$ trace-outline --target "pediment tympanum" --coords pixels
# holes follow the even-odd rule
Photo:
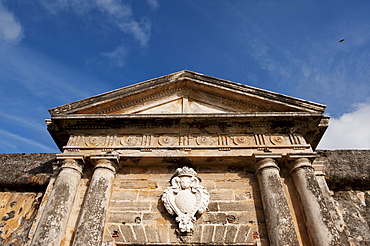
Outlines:
[[[214,78],[189,71],[182,71],[180,72],[168,75],[112,91],[79,101],[51,109],[50,112],[52,116],[60,115],[83,114],[174,114],[199,113],[203,114],[222,113],[277,112],[301,112],[322,113],[326,106],[260,89],[232,82]]]

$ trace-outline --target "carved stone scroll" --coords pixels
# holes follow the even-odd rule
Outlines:
[[[198,177],[196,172],[191,168],[185,167],[177,169],[175,175],[171,181],[171,186],[167,187],[164,191],[162,195],[162,200],[167,211],[172,215],[176,215],[176,221],[179,222],[179,228],[180,232],[188,233],[193,231],[193,222],[196,220],[195,215],[197,213],[202,214],[207,208],[209,201],[209,194],[205,187],[199,184],[200,181]]]

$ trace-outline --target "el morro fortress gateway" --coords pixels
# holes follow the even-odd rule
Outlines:
[[[283,246],[370,245],[370,150],[315,150],[328,125],[329,117],[324,115],[325,105],[323,105],[189,71],[181,71],[57,107],[49,110],[51,117],[47,122],[47,128],[61,152],[57,154],[0,154],[0,235],[0,245],[55,246],[176,245],[240,245]]]

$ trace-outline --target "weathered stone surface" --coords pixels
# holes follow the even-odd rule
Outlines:
[[[94,171],[86,198],[83,207],[73,244],[75,246],[92,246],[101,244],[105,225],[106,217],[111,191],[113,179],[116,171],[115,165],[116,167],[115,161],[103,159],[98,159]]]
[[[334,190],[345,189],[347,187],[351,187],[354,189],[370,189],[370,150],[320,150],[318,152],[319,158],[317,159],[324,161],[326,177],[327,182],[330,188]]]
[[[0,245],[6,246],[19,245],[25,245],[29,241],[28,235],[34,218],[35,218],[42,196],[42,192],[0,192]]]
[[[31,243],[32,246],[45,246],[60,245],[60,244],[64,237],[64,232],[72,206],[81,176],[82,167],[76,160],[66,160],[59,175],[55,181],[53,190],[43,211],[33,239]]]
[[[338,211],[342,216],[346,225],[344,229],[348,237],[349,245],[370,245],[370,191],[352,190],[342,191],[334,191],[333,197],[336,202]],[[343,245],[348,242],[344,242]]]
[[[41,153],[39,154],[34,153],[32,154],[0,154],[0,185],[1,189],[7,188],[10,189],[33,190],[37,190],[44,191],[48,183],[53,172],[52,164],[57,164],[56,154]]]
[[[304,217],[306,222],[307,230],[313,245],[336,245],[340,244],[340,238],[339,233],[335,226],[333,219],[328,211],[328,204],[330,197],[325,196],[325,194],[321,189],[315,175],[309,159],[305,158],[300,158],[293,161],[292,170],[290,174],[293,180],[300,199],[303,212],[305,216]]]
[[[282,185],[278,167],[275,161],[269,157],[256,162],[256,175],[258,178],[263,206],[264,210],[269,239],[271,245],[291,245],[289,246],[299,245],[298,237],[294,228],[293,220],[289,208]]]

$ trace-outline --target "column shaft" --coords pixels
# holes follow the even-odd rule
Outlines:
[[[257,162],[257,169],[256,174],[258,179],[264,211],[270,244],[273,246],[294,246],[299,244],[296,232],[282,185],[278,167],[274,160],[269,158],[267,158]]]
[[[70,159],[65,160],[61,170],[54,184],[54,186],[41,217],[32,241],[31,246],[59,246],[64,236],[66,226],[77,189],[82,173],[82,166],[76,160]]]
[[[107,210],[110,198],[112,183],[116,170],[116,166],[114,160],[103,159],[99,159],[96,164],[95,168],[83,207],[79,224],[76,231],[76,235],[72,246],[90,246],[101,245],[102,241]]]
[[[291,170],[291,176],[299,196],[304,215],[306,220],[306,224],[309,236],[313,245],[317,246],[340,245],[340,241],[338,232],[334,226],[326,205],[324,195],[320,188],[315,176],[314,171],[308,158],[301,158],[294,161]]]

